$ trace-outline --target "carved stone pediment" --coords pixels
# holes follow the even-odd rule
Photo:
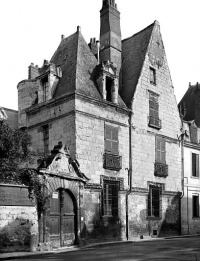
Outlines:
[[[38,168],[39,172],[51,175],[56,175],[61,176],[67,179],[71,179],[80,180],[84,182],[88,181],[89,179],[81,172],[80,167],[80,166],[77,160],[72,158],[70,155],[69,149],[64,145],[60,142],[59,141],[58,145],[54,146],[54,148],[51,152],[51,156],[50,154],[47,158],[44,158]]]

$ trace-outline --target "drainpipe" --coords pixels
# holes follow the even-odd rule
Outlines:
[[[180,209],[179,214],[180,212],[180,221],[179,219],[180,227],[180,235],[181,233],[181,225],[182,221],[181,210],[181,200],[184,196],[184,138],[183,125],[183,121],[186,113],[185,104],[183,104],[183,113],[182,110],[182,106],[180,106],[180,110],[181,126],[182,134],[180,135],[181,139],[181,181],[182,191],[182,195],[180,197],[180,204],[179,202]],[[188,212],[187,214],[187,224],[188,222]],[[187,213],[188,211],[188,206],[187,207]],[[188,204],[188,202],[186,203]]]
[[[131,104],[131,110],[129,114],[129,162],[128,177],[129,189],[126,194],[126,235],[127,241],[129,238],[129,217],[128,213],[129,207],[128,202],[128,198],[131,193],[132,185],[132,102]]]

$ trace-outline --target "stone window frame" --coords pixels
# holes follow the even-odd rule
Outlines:
[[[148,126],[151,127],[158,129],[161,129],[161,120],[159,118],[159,94],[156,93],[150,90],[148,90],[149,100],[149,111],[148,122]]]

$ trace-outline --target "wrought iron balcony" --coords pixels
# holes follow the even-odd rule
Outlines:
[[[159,118],[155,118],[155,117],[150,116],[148,117],[149,121],[148,120],[149,123],[148,124],[149,126],[154,128],[161,129],[161,120]]]
[[[121,169],[122,167],[122,157],[118,155],[108,154],[109,153],[104,153],[103,158],[103,167],[106,169],[115,170],[117,171]]]
[[[168,165],[167,165],[163,163],[155,162],[155,170],[154,172],[155,176],[163,177],[167,177],[168,175]]]

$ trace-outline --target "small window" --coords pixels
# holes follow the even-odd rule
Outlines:
[[[150,82],[151,84],[156,85],[156,72],[154,68],[150,67]]]
[[[198,143],[198,130],[196,126],[194,126],[190,125],[190,139],[192,143]]]
[[[165,164],[166,162],[166,158],[165,139],[160,137],[156,137],[156,162],[162,163]]]
[[[199,177],[199,154],[192,153],[192,176],[195,177]]]
[[[192,197],[192,201],[193,213],[193,217],[199,217],[199,196],[197,195],[193,195]]]
[[[108,77],[106,77],[106,100],[112,102],[112,92],[114,81],[114,80]]]
[[[47,125],[43,126],[43,134],[44,148],[44,156],[46,157],[48,155],[49,151],[49,127],[50,126]]]
[[[111,154],[118,155],[118,127],[114,127],[106,124],[105,127],[105,152]]]
[[[161,187],[155,186],[150,186],[149,190],[148,201],[148,216],[150,217],[154,217],[158,218],[161,217],[161,213],[160,215],[161,209]]]
[[[103,189],[103,215],[106,216],[117,217],[118,215],[118,201],[119,185],[119,181],[104,180]]]

